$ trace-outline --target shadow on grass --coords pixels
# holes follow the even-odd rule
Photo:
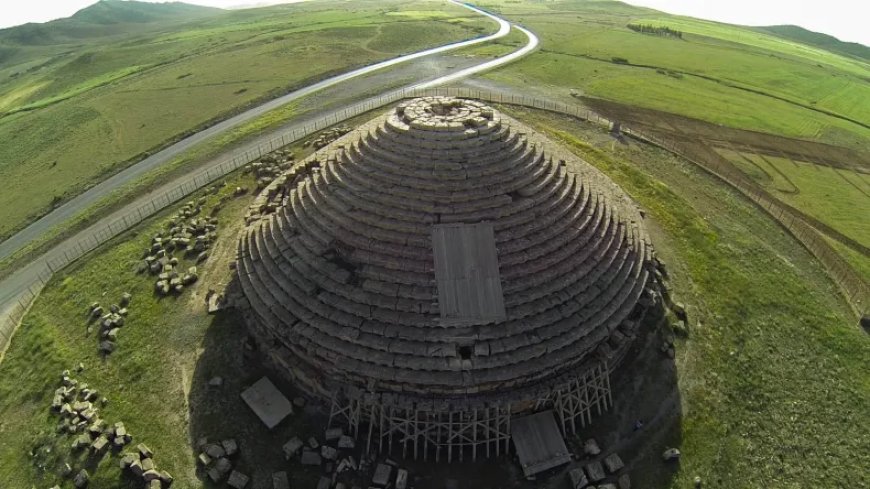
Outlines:
[[[285,460],[281,447],[295,435],[303,439],[317,435],[321,438],[327,420],[318,414],[324,410],[307,404],[304,410],[298,410],[270,431],[248,407],[240,397],[241,392],[265,375],[291,400],[298,395],[294,388],[259,362],[257,355],[247,344],[247,334],[241,314],[236,309],[227,309],[213,316],[202,345],[202,353],[197,362],[189,394],[190,437],[192,460],[200,453],[200,447],[204,442],[213,443],[228,439],[235,439],[239,446],[239,454],[231,458],[233,468],[252,478],[248,489],[272,488],[272,473],[287,470],[292,487],[314,487],[322,471]],[[197,472],[205,487],[224,487],[225,484],[213,484],[202,467],[198,467]],[[209,381],[216,377],[222,378],[223,382],[220,386],[209,385]]]
[[[620,455],[635,485],[651,488],[669,488],[679,464],[662,462],[661,455],[666,448],[681,447],[681,408],[674,360],[661,351],[662,342],[670,332],[660,308],[647,313],[641,331],[622,364],[611,376],[614,406],[610,411],[594,417],[591,425],[566,438],[566,442],[575,459],[572,463],[540,475],[534,480],[525,480],[513,454],[474,463],[433,464],[401,459],[401,450],[394,451],[391,458],[410,471],[414,487],[418,489],[480,489],[509,487],[531,489],[569,487],[568,470],[583,466],[592,460],[583,455],[583,441],[595,437],[603,451],[595,461],[615,452]],[[299,465],[298,460],[285,461],[281,446],[295,435],[305,440],[314,435],[322,442],[328,408],[308,400],[303,411],[298,410],[272,430],[268,430],[239,397],[242,391],[265,375],[290,399],[301,394],[275,371],[260,362],[258,353],[249,344],[243,318],[237,310],[229,309],[214,316],[202,346],[203,352],[198,361],[189,395],[191,459],[199,454],[202,444],[232,438],[238,442],[241,453],[232,459],[234,468],[251,477],[250,489],[272,488],[272,472],[287,471],[292,487],[314,487],[321,475],[330,475],[322,468]],[[362,474],[356,479],[347,479],[348,486],[368,487],[370,474]],[[197,471],[205,487],[222,487],[211,482],[201,466]],[[364,440],[357,440],[356,461],[361,459]],[[218,387],[209,385],[209,380],[220,376],[224,383]]]

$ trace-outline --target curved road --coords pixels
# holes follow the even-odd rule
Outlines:
[[[134,181],[149,171],[169,161],[192,146],[227,131],[268,111],[294,100],[349,80],[395,65],[423,57],[466,47],[501,38],[510,32],[511,24],[501,18],[470,5],[453,0],[448,0],[452,3],[470,9],[499,23],[499,30],[491,35],[446,45],[395,58],[330,78],[275,99],[217,124],[184,139],[112,176],[66,203],[0,244],[0,258],[4,258],[90,206],[109,193],[127,183]],[[29,288],[40,283],[40,274],[45,275],[47,264],[52,258],[62,255],[65,245],[92,233],[97,223],[62,242],[0,282],[0,320],[4,319],[27,294]],[[405,88],[430,88],[444,84],[509,63],[529,53],[537,47],[539,40],[533,33],[521,27],[513,25],[527,36],[528,43],[518,50],[496,59],[458,70],[428,81],[413,84]],[[161,188],[172,186],[208,168],[208,164],[165,184]],[[113,216],[122,214],[128,208],[133,209],[146,195],[115,211]],[[0,361],[7,344],[3,344],[5,335],[11,338],[11,332],[0,331]],[[222,160],[218,157],[211,161],[211,165],[219,165]]]
[[[34,240],[39,238],[54,227],[71,218],[92,205],[109,193],[125,184],[133,181],[150,171],[170,161],[193,146],[208,139],[226,132],[271,110],[318,91],[361,76],[399,64],[427,56],[463,48],[490,41],[506,36],[510,31],[511,25],[505,20],[470,5],[453,0],[448,0],[453,4],[466,8],[489,18],[500,24],[498,31],[487,36],[449,44],[402,56],[364,67],[332,77],[274,99],[214,125],[184,139],[115,174],[68,201],[4,241],[0,245],[0,259],[4,259]]]

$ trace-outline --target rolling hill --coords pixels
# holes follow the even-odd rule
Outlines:
[[[42,46],[58,44],[75,43],[102,37],[123,34],[127,35],[140,31],[218,15],[224,11],[220,9],[193,5],[180,2],[162,3],[152,3],[129,0],[101,0],[96,3],[77,12],[73,16],[44,23],[31,23],[0,30],[0,43],[9,45]]]
[[[799,26],[791,25],[780,25],[776,26],[757,27],[756,30],[772,34],[785,39],[823,49],[827,50],[834,53],[849,56],[856,57],[866,61],[870,61],[870,47],[864,45],[859,43],[841,41],[835,37],[829,35],[808,30]]]

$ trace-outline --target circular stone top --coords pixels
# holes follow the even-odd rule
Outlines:
[[[237,276],[250,305],[248,327],[267,352],[303,389],[326,396],[338,390],[389,397],[394,402],[449,399],[464,404],[488,399],[517,400],[541,398],[537,391],[560,385],[603,357],[614,365],[634,335],[632,313],[646,285],[651,251],[636,207],[621,189],[599,171],[525,125],[476,101],[442,97],[414,99],[363,125],[299,163],[285,174],[281,188],[266,188],[263,194],[280,199],[274,211],[248,228],[240,242]],[[500,290],[489,303],[503,302],[503,315],[466,322],[445,319],[441,292],[452,290],[436,277],[435,252],[436,234],[453,226],[490,227],[489,245],[467,245],[468,256],[494,245]],[[456,279],[456,290],[491,256],[481,251],[480,258]],[[457,248],[486,239],[459,237]]]
[[[396,108],[393,123],[398,123],[416,129],[428,131],[451,132],[461,132],[467,129],[499,125],[499,119],[491,108],[478,101],[448,97],[425,97],[402,103]]]

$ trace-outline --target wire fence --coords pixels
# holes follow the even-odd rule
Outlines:
[[[301,140],[314,133],[357,116],[407,98],[438,95],[480,99],[490,102],[535,108],[572,116],[589,121],[610,125],[612,121],[591,110],[575,105],[502,92],[461,88],[434,88],[426,89],[404,88],[374,97],[322,117],[307,125],[287,130],[241,153],[219,160],[208,168],[180,180],[178,184],[157,194],[149,201],[126,209],[122,215],[105,223],[100,223],[61,244],[35,261],[27,284],[14,291],[17,301],[0,325],[0,351],[4,350],[17,326],[30,304],[54,273],[116,236],[199,189],[277,149]],[[824,266],[859,316],[866,313],[870,297],[867,284],[815,229],[727,162],[718,161],[708,155],[692,151],[690,147],[677,141],[667,141],[622,126],[622,133],[644,140],[687,159],[733,186],[765,210],[806,247]]]

